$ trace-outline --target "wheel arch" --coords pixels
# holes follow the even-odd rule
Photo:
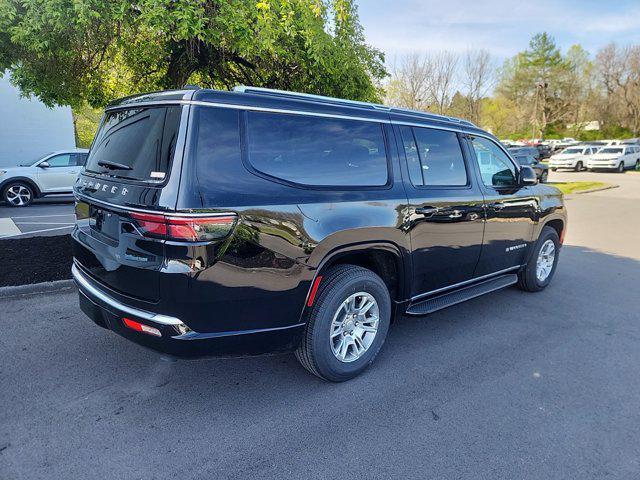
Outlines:
[[[4,190],[5,192],[6,187],[12,183],[25,183],[29,185],[33,189],[35,198],[41,197],[42,193],[37,184],[34,180],[28,177],[22,176],[12,177],[5,180],[0,184],[0,194],[4,195]]]
[[[304,314],[304,310],[308,307],[311,300],[321,282],[318,278],[329,268],[336,265],[347,264],[356,265],[370,270],[380,276],[389,290],[392,301],[399,302],[405,300],[406,277],[409,267],[406,263],[408,258],[399,246],[391,242],[381,241],[379,242],[367,242],[341,246],[327,253],[319,262],[307,292],[301,318]]]
[[[562,218],[558,217],[556,218],[552,218],[544,222],[540,230],[540,233],[544,227],[548,226],[554,229],[557,233],[561,244],[563,243],[564,237],[566,230],[566,221]]]

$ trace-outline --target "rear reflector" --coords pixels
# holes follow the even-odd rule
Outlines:
[[[563,245],[564,243],[565,235],[566,231],[566,227],[564,228],[563,228],[560,234],[559,241],[560,245]]]
[[[156,336],[162,336],[162,335],[159,329],[144,324],[130,319],[125,317],[123,320],[124,324],[129,328],[136,331]]]
[[[205,217],[205,216],[182,217],[159,214],[139,213],[133,211],[130,215],[135,221],[145,236],[170,240],[192,242],[198,242],[218,240],[227,236],[231,231],[237,219],[236,215],[226,215]]]

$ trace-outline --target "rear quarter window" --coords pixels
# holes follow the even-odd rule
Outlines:
[[[275,178],[302,185],[317,186],[373,187],[386,185],[388,180],[388,166],[384,136],[381,124],[374,122],[295,115],[258,112],[247,112],[248,159],[252,167],[259,172]]]

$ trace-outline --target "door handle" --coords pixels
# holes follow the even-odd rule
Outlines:
[[[448,218],[453,219],[461,218],[463,215],[462,211],[458,210],[454,210],[451,214],[448,215]]]
[[[439,208],[433,207],[418,207],[415,209],[415,213],[420,215],[429,216],[433,215],[439,211]]]
[[[501,210],[505,208],[506,206],[504,203],[500,202],[495,202],[497,203],[492,203],[488,205],[491,208],[497,210]]]

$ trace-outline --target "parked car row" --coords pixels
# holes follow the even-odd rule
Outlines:
[[[589,144],[567,148],[556,154],[551,156],[549,160],[549,167],[553,171],[560,169],[571,169],[575,171],[583,171],[586,167],[589,171],[600,170],[613,170],[621,173],[628,169],[633,168],[640,169],[640,145],[623,144],[604,146]]]

